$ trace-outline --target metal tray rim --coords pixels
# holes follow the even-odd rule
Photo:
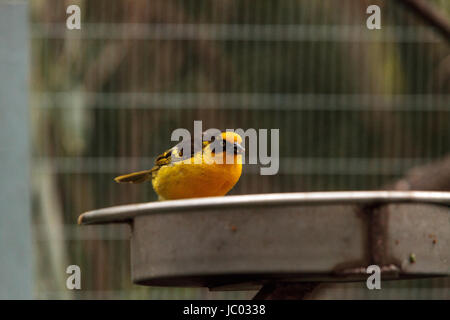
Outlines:
[[[336,192],[308,192],[286,193],[255,194],[175,200],[124,205],[105,208],[86,212],[79,216],[78,221],[79,224],[95,224],[119,222],[125,222],[131,220],[135,217],[155,213],[181,211],[190,211],[210,209],[226,209],[244,207],[295,205],[317,205],[340,204],[365,204],[367,205],[379,203],[404,203],[408,202],[427,203],[446,205],[450,205],[450,192],[424,191],[340,191]]]

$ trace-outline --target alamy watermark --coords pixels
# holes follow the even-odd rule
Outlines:
[[[379,289],[377,290],[381,289],[381,270],[379,266],[377,265],[371,265],[367,267],[366,272],[368,274],[372,274],[367,278],[366,285],[369,290]]]
[[[268,129],[255,129],[251,128],[246,130],[242,129],[226,129],[227,135],[232,137],[234,133],[239,135],[242,139],[241,146],[248,151],[248,164],[258,164],[265,166],[260,168],[260,175],[274,175],[278,173],[279,169],[279,129],[270,129],[270,156],[269,154]],[[225,164],[234,164],[233,149],[233,145],[230,144],[224,145],[222,140],[213,138],[221,135],[220,129],[212,128],[203,131],[202,121],[194,121],[193,153],[196,154],[203,152],[202,147],[204,141],[210,141],[211,157],[197,158],[183,160],[187,163],[196,164],[201,164],[203,160],[209,164],[215,163],[222,164],[225,160]],[[171,133],[171,141],[179,141],[183,154],[191,154],[191,135],[190,131],[184,128],[178,128]],[[220,152],[215,152],[219,150],[222,151],[226,146],[226,157]],[[242,159],[243,164],[247,163],[244,155]]]
[[[381,10],[379,6],[377,5],[371,5],[367,7],[366,12],[366,13],[371,15],[366,19],[366,25],[369,30],[380,29],[381,29]]]
[[[81,289],[81,270],[79,266],[77,265],[69,265],[66,269],[66,273],[71,275],[67,278],[66,283],[66,285],[67,289],[72,290],[76,289],[79,290]]]
[[[67,17],[66,21],[66,25],[67,29],[72,30],[76,29],[79,30],[81,29],[81,10],[79,6],[77,5],[69,5],[66,10],[66,13],[71,15]]]

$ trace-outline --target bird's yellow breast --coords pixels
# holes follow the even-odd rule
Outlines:
[[[239,179],[242,171],[242,155],[233,155],[233,164],[225,163],[225,161],[221,164],[213,162],[208,154],[200,152],[188,161],[183,161],[175,162],[169,165],[161,167],[154,175],[152,179],[153,188],[162,200],[169,200],[186,198],[222,196],[229,192]]]

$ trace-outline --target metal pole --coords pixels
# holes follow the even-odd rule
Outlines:
[[[29,119],[28,106],[28,52],[28,5],[26,0],[0,2],[0,258],[0,299],[32,299],[32,265],[30,206],[29,144],[29,132],[28,123]]]

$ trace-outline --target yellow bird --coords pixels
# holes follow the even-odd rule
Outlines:
[[[228,193],[238,181],[241,175],[242,169],[242,155],[245,150],[242,146],[242,139],[238,134],[231,132],[223,132],[218,136],[214,137],[209,141],[203,141],[201,146],[195,149],[196,140],[191,145],[191,150],[190,154],[183,155],[186,145],[182,142],[158,156],[152,169],[123,175],[115,178],[115,181],[119,183],[141,183],[151,179],[154,190],[158,195],[160,200],[169,200],[201,197],[222,196]],[[223,161],[213,161],[221,158]]]

